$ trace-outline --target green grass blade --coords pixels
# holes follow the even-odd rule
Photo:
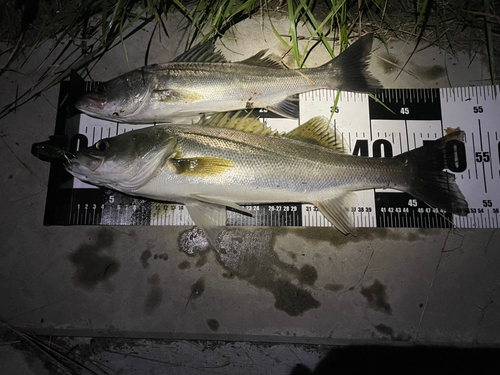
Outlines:
[[[248,9],[255,4],[258,0],[248,0],[245,2],[239,7],[230,15],[229,19],[233,19],[236,15]]]
[[[341,90],[337,90],[336,96],[334,102],[334,104],[332,108],[330,117],[329,121],[330,120],[331,123],[331,121],[338,106],[338,104],[340,97]]]

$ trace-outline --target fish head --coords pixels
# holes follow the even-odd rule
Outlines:
[[[75,107],[86,114],[103,119],[119,122],[125,122],[133,117],[143,106],[147,100],[153,80],[151,73],[144,69],[138,69],[115,78],[107,82],[97,85],[93,90],[82,95],[76,102]]]
[[[109,188],[127,193],[131,193],[148,182],[165,163],[168,157],[176,152],[177,138],[160,129],[154,129],[160,127],[151,127],[128,132],[114,137],[102,139],[91,146],[82,149],[76,152],[73,157],[69,157],[64,164],[67,171],[75,177],[85,182]]]

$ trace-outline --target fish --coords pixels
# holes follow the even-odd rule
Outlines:
[[[393,157],[379,158],[350,155],[341,134],[332,127],[328,119],[320,116],[313,118],[287,133],[279,133],[264,125],[259,119],[226,113],[214,115],[195,124],[166,124],[143,128],[100,140],[93,145],[78,151],[71,157],[65,157],[65,168],[73,176],[85,182],[122,192],[134,196],[160,201],[176,202],[184,204],[194,222],[206,235],[210,243],[216,246],[218,237],[226,224],[226,207],[233,208],[241,214],[253,214],[243,206],[256,204],[297,202],[313,204],[343,234],[355,234],[347,208],[352,206],[355,191],[378,188],[390,188],[405,192],[433,206],[458,215],[467,215],[468,204],[456,183],[454,175],[443,170],[447,158],[453,156],[446,152],[446,144],[451,141],[464,141],[464,132],[457,131],[415,149]]]
[[[297,99],[293,95],[317,89],[334,89],[369,93],[381,87],[381,83],[368,72],[368,67],[373,38],[373,34],[366,34],[335,58],[325,64],[315,68],[293,69],[286,69],[274,55],[266,55],[266,49],[249,58],[238,62],[229,62],[219,51],[215,51],[214,42],[199,45],[184,53],[168,63],[145,66],[119,76],[105,83],[98,84],[93,91],[85,93],[75,102],[75,107],[82,112],[91,116],[115,122],[136,123],[151,123],[188,122],[198,115],[258,108],[264,109],[288,118],[296,118]]]

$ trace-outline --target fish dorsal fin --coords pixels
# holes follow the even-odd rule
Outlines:
[[[330,122],[327,118],[320,116],[313,118],[291,131],[283,135],[288,138],[322,146],[335,150],[341,153],[345,153],[348,151],[344,143],[343,137],[340,133],[330,126]]]
[[[278,56],[272,54],[265,56],[268,50],[266,49],[260,51],[256,54],[244,60],[237,62],[240,64],[252,65],[255,66],[272,68],[279,69],[284,69],[284,66],[280,62],[280,60]]]
[[[220,51],[215,51],[215,44],[214,40],[212,40],[203,44],[199,44],[187,51],[176,57],[172,62],[194,62],[217,63],[224,63],[229,61],[224,57]]]
[[[276,136],[280,134],[277,131],[273,130],[264,124],[257,118],[250,118],[249,115],[241,118],[242,110],[235,113],[220,113],[212,115],[209,119],[202,118],[197,125],[219,128],[231,129],[259,135],[270,136]]]

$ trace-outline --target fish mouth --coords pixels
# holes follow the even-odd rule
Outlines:
[[[88,95],[84,95],[80,98],[79,98],[75,104],[76,108],[83,112],[92,112],[96,110],[104,110],[107,104],[107,100],[105,99],[94,98]]]
[[[72,171],[81,170],[81,167],[83,167],[93,172],[94,172],[102,165],[104,161],[104,157],[100,156],[90,155],[83,154],[78,152],[72,157],[67,158],[66,163],[63,163],[65,167],[68,171]]]

